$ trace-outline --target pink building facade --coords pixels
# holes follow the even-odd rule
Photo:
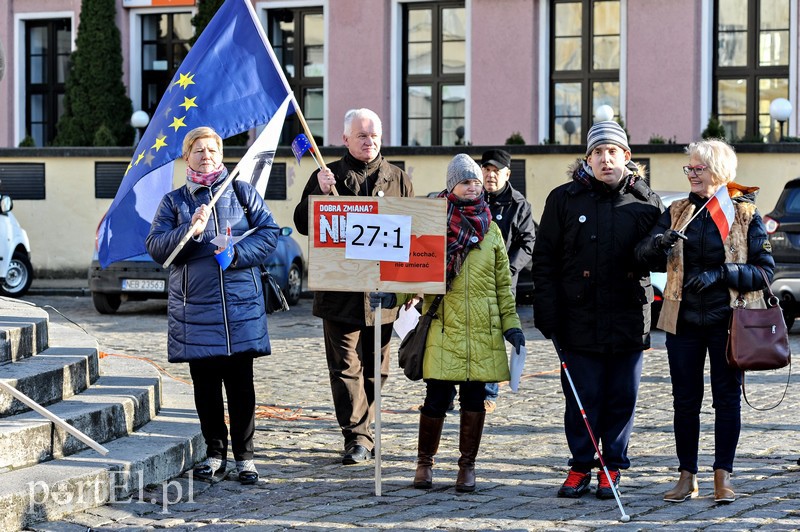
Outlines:
[[[643,144],[660,139],[684,144],[698,138],[712,115],[719,116],[730,140],[777,141],[781,125],[768,112],[774,98],[786,98],[793,107],[783,126],[785,135],[797,135],[798,0],[321,0],[261,0],[251,2],[286,70],[309,123],[323,145],[341,145],[342,119],[348,108],[372,107],[383,119],[385,145],[432,146],[462,144],[499,145],[517,132],[525,144],[582,144],[599,107],[608,104],[615,118],[624,120],[632,143]],[[39,147],[51,143],[60,109],[68,53],[74,47],[82,0],[5,0],[0,6],[0,49],[3,67],[0,82],[0,147],[15,147],[29,134]],[[194,0],[109,0],[115,3],[123,57],[123,79],[135,110],[152,110],[187,49],[193,29],[188,22],[197,9]]]

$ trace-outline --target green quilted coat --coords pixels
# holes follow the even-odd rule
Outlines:
[[[493,221],[480,246],[470,251],[451,287],[441,302],[427,338],[423,369],[423,378],[451,381],[501,382],[509,379],[509,369],[503,332],[512,328],[521,328],[520,320],[516,311],[515,299],[511,291],[511,276],[504,241],[497,225]],[[425,295],[422,312],[427,312],[435,296]],[[398,299],[401,304],[415,294],[398,294]]]

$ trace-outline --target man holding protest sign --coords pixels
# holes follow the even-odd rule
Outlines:
[[[374,416],[374,376],[373,359],[374,325],[368,297],[364,293],[317,291],[314,298],[313,315],[322,318],[327,361],[336,416],[344,437],[344,455],[341,463],[348,465],[368,460],[373,449],[374,441],[370,426]],[[348,151],[343,158],[315,171],[304,188],[301,199],[294,212],[294,223],[300,234],[309,235],[309,196],[335,194],[344,196],[393,197],[414,197],[413,187],[409,176],[399,168],[387,162],[380,154],[382,127],[380,119],[373,111],[363,108],[349,111],[345,114],[343,140]],[[381,378],[383,383],[389,377],[389,345],[397,309],[381,311]]]

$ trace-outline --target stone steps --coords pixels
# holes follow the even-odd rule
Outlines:
[[[160,375],[154,366],[143,361],[110,355],[100,360],[96,341],[78,328],[50,323],[46,312],[19,301],[0,298],[0,347],[10,353],[0,365],[0,379],[29,396],[109,450],[108,455],[103,456],[58,426],[30,409],[6,392],[0,389],[0,509],[0,530],[18,530],[42,521],[58,519],[70,513],[130,498],[133,503],[146,486],[161,483],[179,475],[204,456],[205,448],[196,417],[191,387]]]
[[[0,316],[0,365],[15,362],[43,351],[48,348],[48,314],[43,309],[30,305],[18,307],[13,315],[4,314]]]
[[[112,360],[103,363],[103,375],[85,392],[52,405],[48,410],[96,441],[102,443],[127,435],[141,427],[157,414],[157,408],[160,402],[160,380],[157,370],[150,366],[140,368],[141,374],[135,377],[130,376],[131,365]],[[3,418],[0,428],[0,468],[16,469],[51,459],[71,455],[88,447],[81,441],[35,412],[24,413]]]

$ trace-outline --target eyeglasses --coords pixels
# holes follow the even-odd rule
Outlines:
[[[683,166],[684,174],[688,176],[692,171],[696,177],[700,177],[707,168],[708,167],[704,165],[692,166]]]

